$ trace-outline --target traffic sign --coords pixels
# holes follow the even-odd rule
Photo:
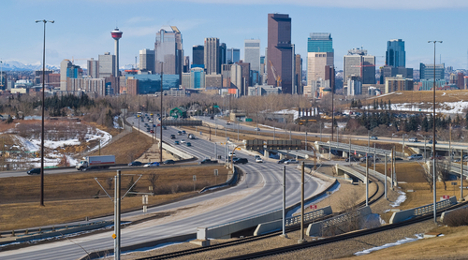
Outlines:
[[[450,199],[450,196],[448,195],[444,195],[441,197],[445,200]]]
[[[218,176],[218,169],[214,169],[214,176]]]
[[[193,181],[196,181],[196,175],[193,175]]]
[[[115,239],[116,239],[116,234],[112,234],[112,238]]]
[[[317,209],[317,205],[310,205],[310,209]]]

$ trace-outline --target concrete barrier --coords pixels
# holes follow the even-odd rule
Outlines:
[[[143,243],[125,246],[121,246],[121,253],[124,253],[128,251],[133,251],[137,249],[144,248],[150,248],[165,244],[171,243],[184,242],[196,239],[196,233],[189,233],[191,234],[180,235],[178,236],[161,239],[150,241]],[[80,260],[99,259],[114,253],[113,247],[108,249],[102,250],[92,252],[77,259]]]
[[[15,241],[17,242],[21,242],[47,238],[59,236],[68,234],[75,233],[102,228],[106,226],[112,225],[114,223],[111,221],[104,221],[100,222],[95,222],[91,223],[68,228],[56,229],[51,231],[45,232],[39,232],[35,233],[16,237]]]
[[[341,215],[325,220],[318,222],[310,224],[307,229],[306,234],[306,235],[311,236],[322,236],[323,231],[324,229],[333,225],[338,226],[344,224],[349,220],[350,216],[347,214],[341,214]],[[372,213],[370,208],[371,207],[367,206],[356,210],[352,216],[353,217],[365,217],[370,214]]]
[[[270,233],[282,229],[282,219],[271,221],[272,222],[263,223],[258,225],[254,233],[254,236]],[[330,206],[326,206],[328,207],[323,208],[304,214],[304,222],[309,222],[322,217],[328,215],[332,214],[332,210]],[[295,225],[300,224],[301,220],[301,215],[288,218],[286,218],[285,225],[287,227]]]
[[[207,191],[211,189],[222,187],[227,185],[232,186],[230,185],[235,185],[237,182],[239,177],[238,176],[239,169],[238,169],[236,165],[234,168],[234,172],[231,176],[229,180],[228,179],[225,183],[209,186],[205,187],[200,190],[199,193],[202,193]]]
[[[459,210],[467,209],[468,207],[468,205],[455,209],[446,211],[444,211],[441,215],[440,221],[443,223],[444,223],[444,219],[453,213]]]
[[[427,205],[416,208],[406,210],[397,212],[394,212],[391,218],[390,219],[389,224],[392,224],[404,221],[412,218],[416,216],[419,216],[427,214],[433,212],[433,205],[432,203]],[[439,210],[449,207],[452,205],[457,204],[457,200],[455,196],[454,196],[447,200],[443,200],[436,203],[436,209]]]
[[[366,182],[366,178],[364,175],[353,169],[352,168],[337,164],[335,165],[337,174],[341,171],[346,173],[350,173],[348,174],[351,175],[357,178],[363,182],[364,183]]]
[[[239,231],[256,226],[261,223],[271,222],[271,221],[279,219],[282,217],[282,210],[275,210],[270,212],[243,219],[228,223],[217,226],[209,227],[201,227],[197,228],[197,239],[203,240],[221,238],[229,238],[232,233]]]

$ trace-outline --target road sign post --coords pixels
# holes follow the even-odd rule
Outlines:
[[[194,192],[196,189],[196,175],[193,175],[194,188]]]
[[[215,183],[216,186],[217,184],[217,179],[218,173],[218,169],[214,169]]]

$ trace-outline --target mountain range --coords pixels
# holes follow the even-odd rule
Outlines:
[[[31,71],[38,70],[42,69],[42,65],[41,63],[31,64],[24,64],[20,62],[16,61],[4,61],[1,66],[3,71]],[[59,70],[59,68],[55,66],[52,66],[46,65],[47,70],[48,69],[55,70]]]

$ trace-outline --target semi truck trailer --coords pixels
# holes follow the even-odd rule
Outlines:
[[[76,166],[77,171],[78,170],[85,171],[95,169],[105,169],[110,167],[111,166],[115,165],[115,156],[113,155],[101,155],[99,156],[87,156],[82,159]]]

